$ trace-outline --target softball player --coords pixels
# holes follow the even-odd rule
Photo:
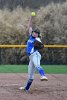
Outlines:
[[[23,89],[27,91],[29,90],[32,83],[34,79],[34,74],[37,69],[41,77],[40,80],[43,81],[45,80],[46,82],[48,79],[45,75],[45,73],[43,69],[40,65],[41,55],[39,52],[39,48],[40,50],[43,46],[43,45],[40,39],[40,33],[39,29],[32,30],[32,27],[29,27],[29,30],[30,36],[27,42],[27,46],[26,51],[29,57],[29,61],[28,72],[28,80],[25,86],[24,87],[20,87],[20,89]],[[38,43],[39,45],[40,46],[37,45]]]

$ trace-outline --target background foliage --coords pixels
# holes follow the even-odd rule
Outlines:
[[[27,38],[25,33],[26,33],[27,28],[28,24],[28,20],[30,16],[32,10],[36,11],[37,14],[36,17],[33,22],[33,27],[37,27],[41,30],[42,40],[44,44],[67,44],[67,0],[66,2],[58,3],[50,3],[44,7],[44,5],[39,6],[39,8],[35,9],[28,7],[29,6],[23,8],[23,6],[22,5],[18,6],[14,5],[13,7],[9,8],[8,6],[4,6],[3,2],[4,2],[9,5],[13,1],[11,0],[5,0],[7,1],[12,1],[8,4],[4,0],[0,0],[0,3],[2,3],[2,5],[0,5],[1,9],[0,10],[0,44],[26,44]],[[0,64],[19,64],[23,63],[24,64],[28,63],[28,58],[26,54],[25,49],[19,48],[20,49],[10,48],[8,49],[4,48],[0,48]],[[63,48],[58,49],[58,48],[46,48],[43,50],[42,57],[42,64],[46,63],[47,64],[67,64],[67,49],[65,48],[61,49]],[[16,0],[14,1],[13,3],[16,1],[16,4],[18,4],[18,1]],[[36,8],[35,6],[34,8]],[[19,1],[20,3],[20,0]]]

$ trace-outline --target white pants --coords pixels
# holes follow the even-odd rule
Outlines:
[[[40,63],[41,57],[40,53],[37,51],[35,52],[29,56],[30,62],[29,60],[28,73],[28,78],[30,79],[34,79],[34,74],[37,67],[40,67]]]

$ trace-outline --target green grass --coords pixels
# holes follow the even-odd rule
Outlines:
[[[67,74],[67,65],[43,65],[43,67],[46,73],[51,74]]]
[[[28,71],[27,66],[27,65],[0,65],[0,73],[27,73],[27,69]],[[42,65],[43,69],[44,67],[45,73],[50,74],[67,74],[67,65]]]
[[[0,73],[27,73],[27,65],[0,65]]]

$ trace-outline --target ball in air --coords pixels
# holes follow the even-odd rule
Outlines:
[[[36,16],[36,14],[37,13],[33,12],[32,11],[31,16]]]

